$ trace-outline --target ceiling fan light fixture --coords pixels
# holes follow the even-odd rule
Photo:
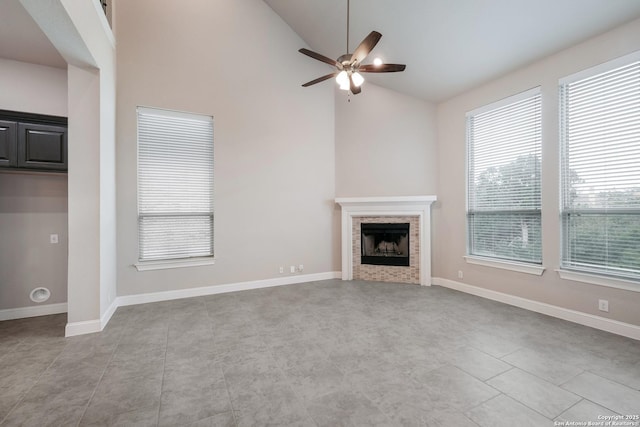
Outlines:
[[[336,82],[339,84],[341,90],[349,90],[350,88],[349,78],[347,72],[343,70],[338,74],[336,78]]]
[[[364,83],[364,79],[360,72],[377,73],[384,73],[405,71],[405,64],[384,64],[380,58],[375,58],[373,64],[362,64],[362,63],[380,40],[382,34],[376,31],[371,31],[362,41],[352,53],[347,53],[342,55],[336,60],[330,58],[305,48],[299,49],[300,53],[327,64],[335,68],[334,72],[331,73],[302,84],[304,88],[330,79],[335,76],[337,82],[341,90],[350,91],[355,95],[361,93],[360,86]],[[349,52],[349,0],[347,0],[347,47],[346,51]]]
[[[364,78],[363,77],[360,73],[356,72],[355,71],[352,75],[352,79],[354,84],[356,87],[360,87],[364,82]]]

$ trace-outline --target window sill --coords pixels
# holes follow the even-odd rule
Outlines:
[[[466,263],[484,266],[509,270],[517,272],[541,276],[545,270],[544,267],[535,265],[510,261],[492,259],[488,258],[473,256],[464,256]]]
[[[142,261],[135,264],[134,265],[137,271],[145,271],[167,269],[202,266],[211,265],[215,264],[215,259],[211,257],[204,257],[202,258],[196,258],[172,260],[146,261]]]
[[[632,291],[636,292],[640,292],[640,283],[629,280],[621,279],[610,277],[562,269],[557,269],[556,271],[561,279],[582,282],[602,286]]]

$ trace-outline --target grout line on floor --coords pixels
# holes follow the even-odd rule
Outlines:
[[[510,368],[505,371],[499,373],[485,380],[482,381],[485,383],[503,374],[505,374],[517,368],[518,367],[512,366],[514,365],[509,364]],[[503,363],[508,363],[503,361]],[[490,384],[486,384],[489,385],[490,387]]]
[[[95,395],[96,391],[102,380],[110,364],[114,357],[124,333],[125,328],[123,328],[123,332],[121,332],[119,338],[118,336],[117,342],[112,351],[108,361],[105,365],[99,378],[88,399],[83,411],[76,424],[76,427],[79,426],[87,411],[89,406]],[[125,323],[130,323],[130,320]]]
[[[1,426],[9,416],[24,399],[27,395],[38,383],[42,377],[49,369],[55,362],[60,356],[69,344],[68,339],[64,338],[66,342],[64,346],[58,354],[52,361],[40,374],[31,386],[25,392],[21,394],[19,398],[16,402],[7,413],[4,418],[0,420],[0,424]],[[13,347],[18,347],[18,345],[22,343],[23,339],[22,340]]]
[[[238,420],[237,420],[230,393],[229,388],[228,382],[222,365],[220,361],[216,361],[215,365],[220,364],[219,368],[224,382],[226,391],[233,420],[236,427],[238,424]],[[211,317],[209,308],[204,299],[203,303],[205,307],[205,311],[209,320],[208,322],[211,335],[210,338],[213,344],[215,337],[215,332],[213,328],[213,320]]]
[[[164,387],[164,382],[166,371],[166,360],[168,348],[169,332],[171,326],[167,325],[167,328],[165,340],[165,345],[163,361],[163,369],[162,380],[160,386],[160,393],[158,397],[158,407],[156,421],[156,426],[158,426],[160,422],[160,414],[162,407],[162,395]]]

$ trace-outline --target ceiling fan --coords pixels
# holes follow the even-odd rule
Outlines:
[[[372,31],[360,44],[353,53],[347,53],[334,60],[325,56],[305,48],[299,49],[299,52],[304,54],[310,57],[336,67],[336,71],[308,82],[301,86],[307,87],[334,77],[342,90],[350,90],[355,96],[361,92],[361,86],[364,81],[364,79],[360,73],[375,73],[398,72],[405,71],[406,65],[402,64],[385,64],[376,59],[373,64],[362,64],[362,62],[374,48],[382,36],[382,34],[376,31]],[[350,0],[347,0],[347,52],[349,52],[349,18]]]

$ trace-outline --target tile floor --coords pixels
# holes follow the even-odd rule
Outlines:
[[[243,426],[247,425],[304,426],[551,426],[556,421],[597,421],[597,416],[640,414],[640,342],[442,288],[368,282],[343,282],[335,280],[119,308],[103,333],[64,339],[65,315],[0,322],[0,426],[107,426]]]

